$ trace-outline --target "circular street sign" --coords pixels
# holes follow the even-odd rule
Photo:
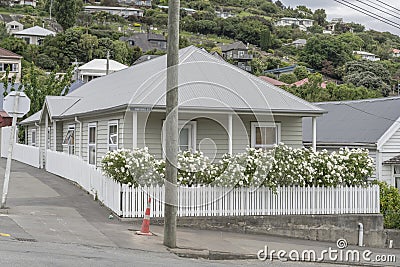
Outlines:
[[[15,99],[18,93],[18,105],[15,110],[17,115],[17,117],[22,117],[27,113],[29,112],[30,108],[30,100],[24,92],[11,91],[4,99],[3,102],[3,108],[9,115],[13,116],[14,112],[14,107]]]

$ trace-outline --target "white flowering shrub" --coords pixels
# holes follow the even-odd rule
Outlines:
[[[213,184],[227,187],[258,186],[263,184],[274,187],[276,182],[268,180],[268,174],[272,166],[273,159],[271,153],[264,150],[251,148],[247,148],[245,152],[231,156],[226,154],[218,164],[218,173],[214,180]]]
[[[104,174],[122,183],[135,186],[141,185],[160,184],[163,182],[164,174],[157,171],[156,166],[157,162],[151,154],[150,155],[147,148],[142,149],[138,148],[133,150],[120,149],[115,151],[109,151],[103,158],[101,162],[102,169]]]
[[[368,154],[368,150],[362,149],[353,149],[351,150],[347,148],[341,149],[337,152],[330,153],[325,150],[315,152],[311,149],[302,148],[300,149],[294,149],[281,144],[274,148],[273,154],[274,154],[273,166],[270,172],[270,179],[276,181],[280,185],[292,185],[307,186],[311,185],[320,186],[333,186],[346,185],[350,186],[359,185],[365,185],[367,178],[371,176],[374,170],[374,166],[373,159]]]
[[[371,176],[374,170],[373,159],[368,156],[368,151],[363,149],[342,149],[337,152],[329,153],[325,150],[316,152],[311,149],[302,148],[294,149],[283,144],[279,144],[270,151],[259,149],[247,148],[245,152],[231,156],[226,154],[218,163],[213,163],[200,152],[193,152],[186,151],[178,154],[178,184],[187,186],[204,185],[211,184],[217,186],[233,187],[266,186],[273,188],[280,186],[335,186],[345,185],[350,186],[366,184],[367,178]],[[102,167],[104,174],[122,183],[129,184],[136,186],[141,185],[162,184],[165,177],[165,160],[156,161],[149,153],[147,148],[142,149],[109,151],[102,160]]]

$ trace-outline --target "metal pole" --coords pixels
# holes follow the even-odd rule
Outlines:
[[[50,3],[50,10],[49,11],[50,15],[49,19],[51,20],[52,16],[52,10],[53,0],[51,0]]]
[[[106,75],[110,74],[109,73],[109,68],[110,64],[109,66],[110,61],[109,63],[110,59],[110,52],[108,49],[107,53],[106,68]]]
[[[166,170],[165,193],[164,235],[164,245],[170,248],[176,248],[176,219],[178,202],[177,193],[177,164],[178,142],[179,135],[178,130],[178,75],[179,53],[179,18],[180,0],[169,0],[168,23],[168,38],[167,42],[168,46],[167,55],[167,70],[166,115],[165,128],[166,126]]]
[[[3,187],[2,201],[1,205],[1,209],[5,209],[6,207],[6,201],[8,192],[10,176],[12,159],[13,149],[15,138],[16,129],[17,115],[17,110],[19,103],[19,92],[17,92],[14,101],[14,106],[13,110],[14,110],[12,122],[8,152],[8,155],[6,165],[5,175]]]

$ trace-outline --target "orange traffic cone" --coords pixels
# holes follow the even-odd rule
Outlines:
[[[151,198],[149,198],[148,201],[146,210],[143,221],[142,225],[141,230],[136,232],[136,234],[141,235],[145,235],[149,236],[153,235],[150,231],[150,210]]]

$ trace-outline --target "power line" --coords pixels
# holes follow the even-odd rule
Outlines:
[[[399,9],[384,2],[379,0],[376,0],[376,1],[381,3],[389,7],[390,7],[395,10],[400,11],[400,9]]]
[[[388,22],[385,23],[389,22],[398,26],[400,26],[400,24],[394,21],[388,19],[379,15],[375,14],[370,11],[359,6],[349,2],[345,0],[340,0],[359,9],[365,12],[371,13],[370,14],[369,16],[373,17],[372,16],[372,15],[380,18]],[[357,10],[360,12],[362,11]]]
[[[362,8],[343,0],[341,0],[348,3],[348,4],[341,2],[338,0],[333,0],[336,2],[343,5],[348,7],[354,10],[364,14],[368,16],[378,20],[382,22],[398,29],[400,29],[400,24],[399,24],[395,22],[392,23],[391,21],[381,16],[377,15],[374,14],[367,10],[363,11]]]
[[[368,0],[364,0],[370,3],[385,9],[389,9],[387,7],[381,4],[374,2],[376,1]],[[393,10],[391,10],[389,11],[394,13],[392,14],[400,15],[400,13]]]
[[[386,11],[372,5],[366,3],[360,0],[356,0],[356,1],[361,3],[376,10],[382,11],[381,12],[391,16],[397,19],[400,19],[399,16],[400,15],[394,15],[388,12],[390,11],[386,10]],[[369,2],[371,2],[370,0]]]

